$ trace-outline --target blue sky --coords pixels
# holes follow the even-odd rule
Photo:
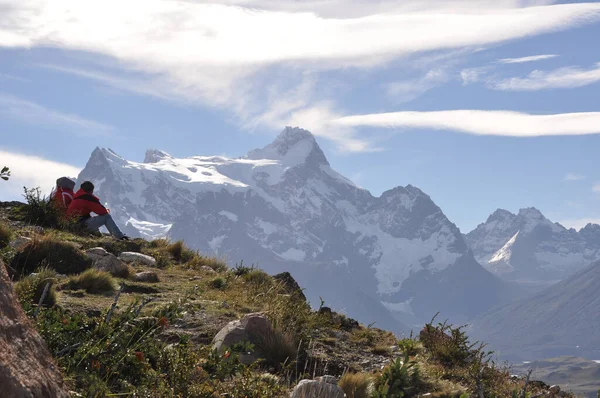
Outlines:
[[[600,173],[597,162],[600,145],[600,61],[597,39],[600,35],[600,3],[556,2],[548,0],[385,0],[377,2],[362,0],[231,0],[220,2],[173,0],[83,2],[73,0],[33,1],[0,0],[0,89],[0,162],[12,167],[13,179],[1,185],[0,200],[19,198],[22,185],[49,187],[57,176],[77,173],[96,146],[109,147],[127,159],[141,161],[147,148],[160,148],[176,156],[211,155],[239,156],[254,148],[266,145],[287,124],[312,130],[335,169],[376,195],[397,185],[412,184],[426,191],[460,229],[467,233],[498,207],[513,211],[534,205],[552,220],[573,228],[600,221]]]

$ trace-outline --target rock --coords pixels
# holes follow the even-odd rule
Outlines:
[[[98,270],[108,272],[113,275],[120,277],[127,276],[129,273],[129,266],[112,254],[108,252],[103,248],[99,247],[95,247],[85,251],[86,256],[92,260],[94,260],[92,266]]]
[[[344,398],[346,393],[338,386],[333,384],[312,380],[301,380],[291,393],[290,398]]]
[[[257,344],[257,336],[262,336],[269,332],[272,328],[270,321],[261,313],[246,314],[242,319],[231,322],[221,329],[214,338],[212,344],[214,349],[220,353],[224,353],[228,347],[247,341],[254,344]],[[240,357],[240,360],[244,359],[248,364],[253,362],[260,357],[260,352],[256,349],[251,357],[247,355],[243,358]]]
[[[0,385],[2,389],[1,395],[5,397],[24,398],[40,397],[45,398],[65,398],[69,397],[68,391],[64,388],[62,377],[58,368],[47,349],[44,341],[35,330],[22,310],[14,293],[3,262],[0,259],[0,315],[0,356]]]
[[[202,278],[198,276],[192,276],[194,277],[190,277],[189,280],[190,281],[194,281],[199,280]]]
[[[159,280],[158,275],[153,271],[143,271],[145,272],[140,272],[135,274],[134,280],[137,282],[157,283]]]
[[[291,274],[288,272],[283,272],[273,276],[273,279],[279,281],[285,290],[290,294],[295,295],[302,300],[306,302],[306,298],[302,290]]]
[[[20,236],[15,239],[9,243],[10,247],[18,250],[19,249],[32,241],[32,239],[28,237],[22,236]]]
[[[561,390],[560,386],[556,385],[552,385],[549,389],[550,393],[553,394],[558,394]]]
[[[333,314],[331,308],[324,306],[322,307],[320,307],[318,311],[319,314],[323,314],[331,317]]]
[[[327,383],[337,385],[338,381],[336,377],[329,375],[323,375],[325,376],[321,376],[314,379],[316,380],[325,383]]]
[[[200,269],[202,271],[211,274],[217,274],[217,272],[212,268],[208,266],[201,266]]]
[[[560,397],[567,397],[568,395],[568,393],[562,390],[557,394]]]
[[[150,266],[156,266],[156,259],[150,256],[139,253],[133,252],[124,252],[119,255],[119,259],[125,262],[132,262],[141,263]]]

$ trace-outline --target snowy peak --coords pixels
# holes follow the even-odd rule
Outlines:
[[[261,159],[268,159],[280,161],[283,166],[292,167],[302,164],[315,165],[329,165],[325,155],[317,143],[314,137],[309,131],[296,127],[286,127],[272,143],[261,149],[256,149],[248,153],[247,158],[256,160]]]
[[[155,149],[148,149],[145,154],[144,163],[149,164],[153,163],[157,163],[166,158],[171,158],[171,156],[167,153],[163,151]]]

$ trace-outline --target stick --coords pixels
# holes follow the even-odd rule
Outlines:
[[[110,320],[113,312],[116,307],[118,301],[121,293],[123,291],[125,284],[123,283],[121,283],[120,287],[115,297],[113,304],[112,304],[110,309],[106,316],[105,323],[108,323]]]
[[[42,304],[46,297],[51,284],[51,282],[48,282],[45,286],[45,287],[38,303],[38,305],[34,313],[34,319],[37,318],[40,308],[42,305]]]

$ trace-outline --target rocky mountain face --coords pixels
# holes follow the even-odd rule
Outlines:
[[[143,163],[127,161],[109,149],[96,149],[77,180],[92,180],[96,185],[96,192],[129,234],[152,238],[163,236],[185,240],[187,244],[207,254],[226,257],[230,262],[252,262],[269,272],[290,271],[305,289],[309,299],[318,305],[320,296],[331,306],[367,323],[376,322],[378,326],[401,330],[398,319],[413,323],[428,320],[438,311],[451,319],[464,320],[489,308],[506,295],[506,285],[476,262],[459,230],[424,192],[413,186],[397,187],[375,197],[333,170],[312,134],[299,128],[286,128],[270,145],[234,159],[216,156],[199,156],[177,159],[161,151],[149,150]]]
[[[506,279],[535,282],[549,282],[563,279],[595,261],[600,260],[600,225],[590,224],[579,231],[568,229],[547,219],[540,211],[534,208],[522,209],[516,214],[500,209],[495,212],[482,224],[465,236],[467,243],[472,249],[476,259],[488,270]]]
[[[600,260],[570,277],[530,297],[500,307],[475,320],[470,335],[479,338],[483,338],[490,343],[490,347],[498,352],[503,357],[517,360],[529,360],[564,355],[571,355],[593,359],[600,359],[600,319],[598,315],[600,306]]]

